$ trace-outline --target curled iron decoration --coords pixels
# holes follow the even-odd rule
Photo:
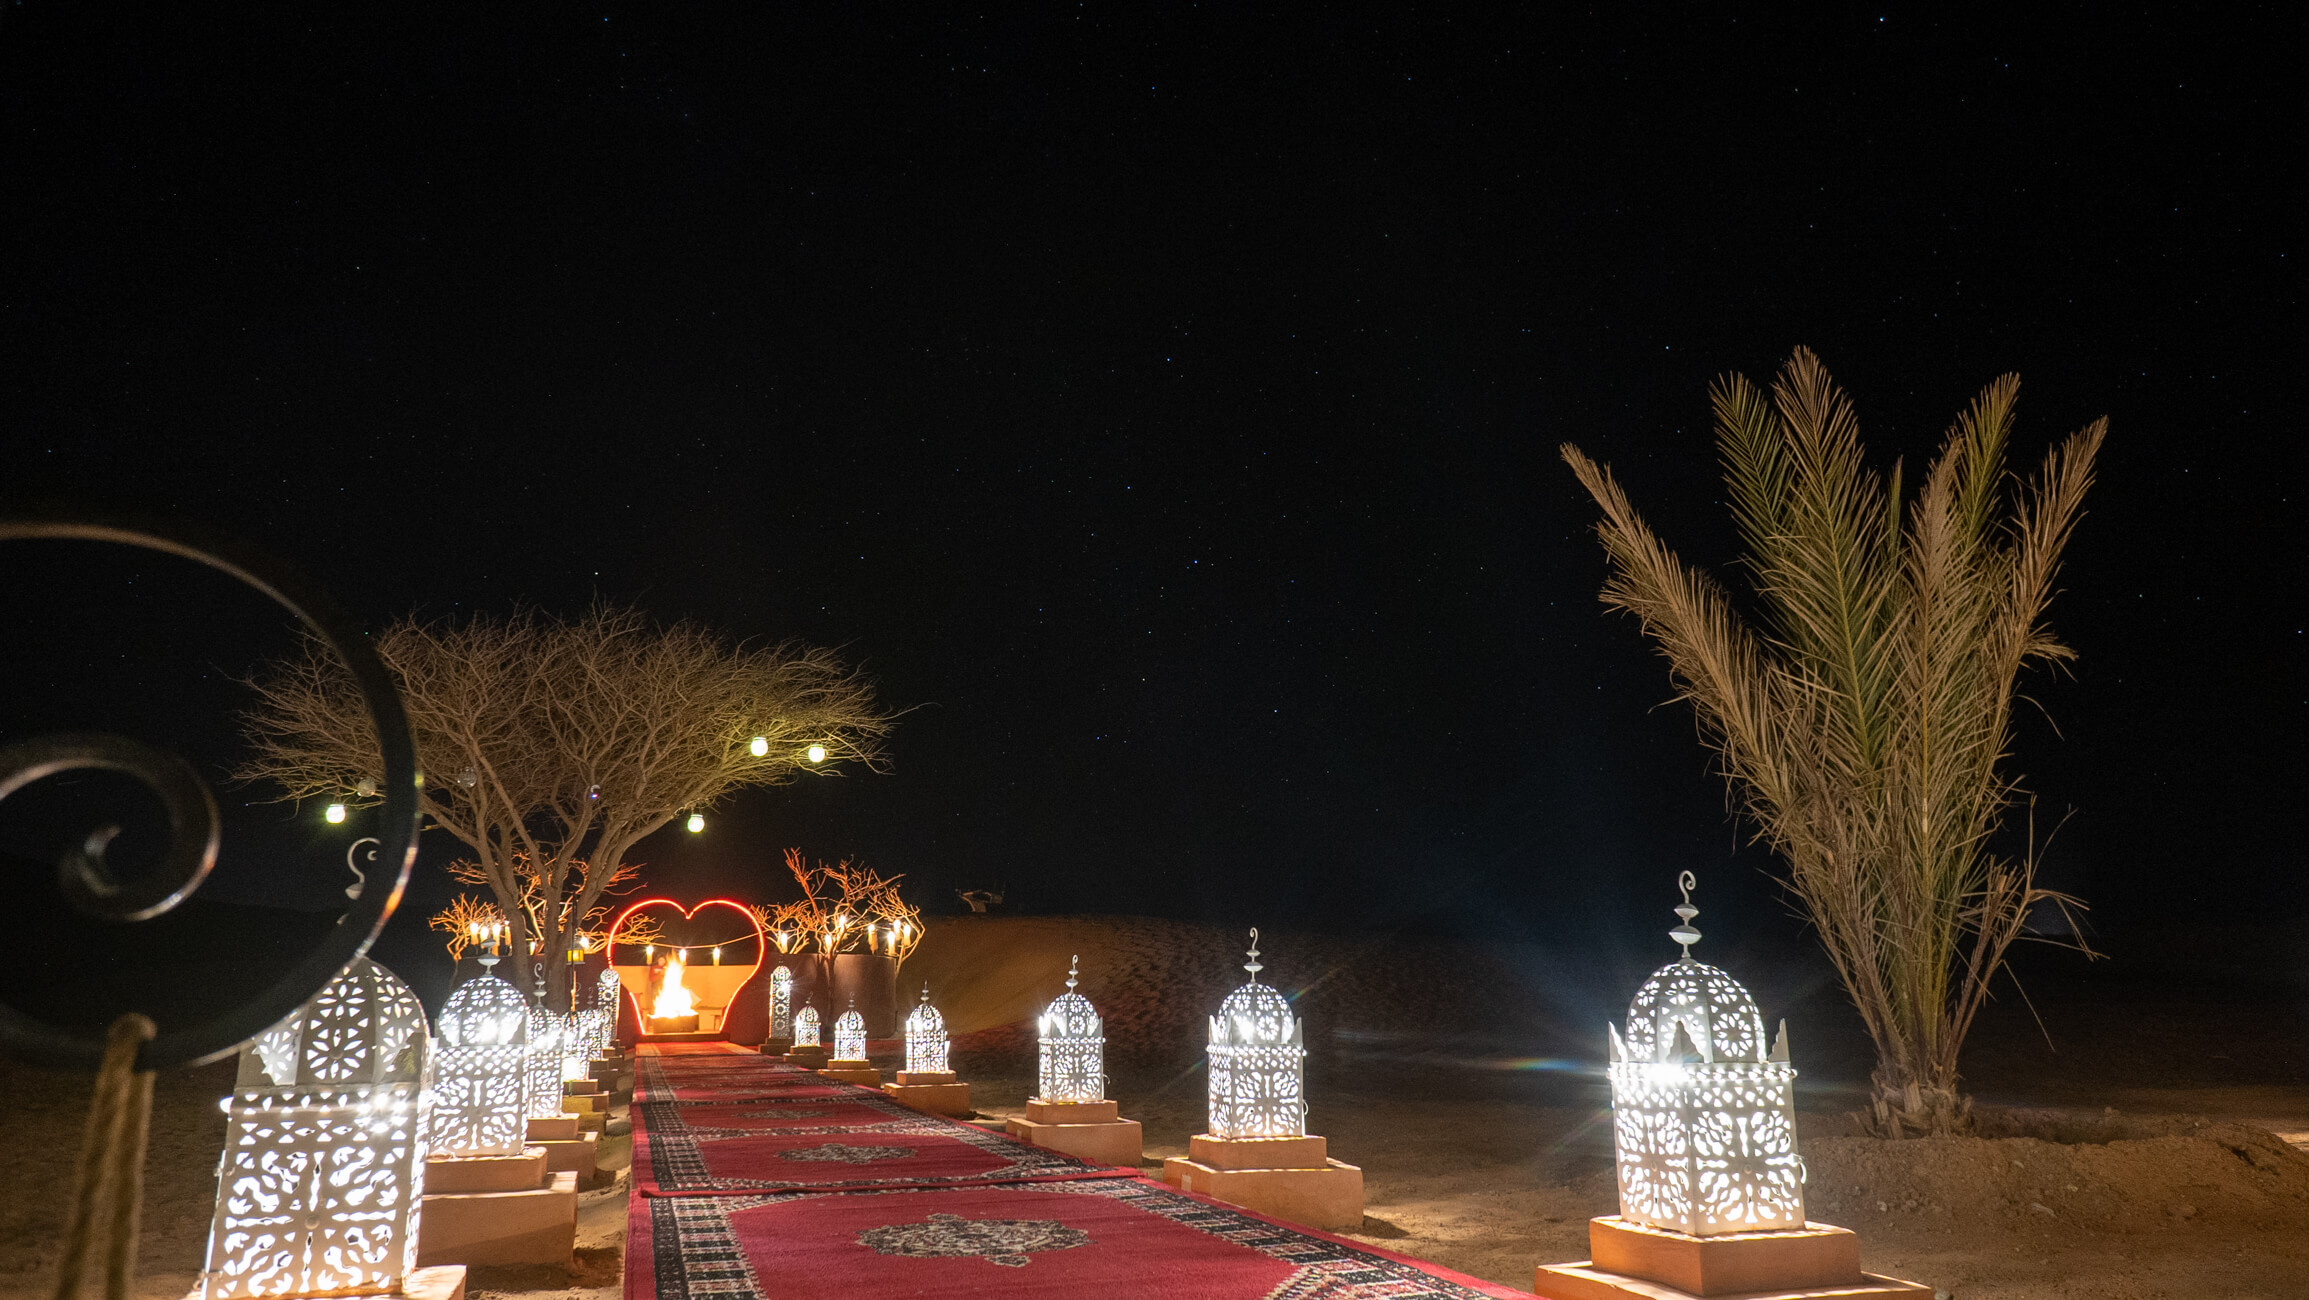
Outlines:
[[[103,542],[166,553],[207,566],[256,589],[292,613],[334,651],[360,688],[382,749],[384,802],[375,864],[348,892],[349,908],[327,937],[277,980],[205,1021],[167,1025],[138,1052],[137,1070],[216,1060],[288,1015],[367,949],[398,904],[414,861],[419,821],[419,773],[405,711],[390,675],[359,628],[317,585],[270,555],[181,526],[142,520],[59,515],[0,519],[0,541],[67,540]],[[158,864],[134,879],[120,879],[105,861],[104,850],[118,828],[100,824],[58,863],[62,893],[77,911],[128,925],[162,916],[195,892],[213,867],[218,853],[218,816],[213,796],[191,765],[175,755],[124,737],[78,733],[33,738],[0,748],[0,801],[45,776],[96,768],[124,773],[147,787],[168,811],[170,841]],[[31,1063],[88,1070],[101,1062],[107,1041],[102,1028],[73,1032],[0,1003],[0,1051]]]

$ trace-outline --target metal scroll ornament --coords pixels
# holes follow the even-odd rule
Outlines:
[[[136,1057],[135,1069],[146,1070],[217,1059],[289,1017],[366,950],[397,905],[411,869],[419,826],[418,775],[412,737],[394,682],[360,630],[316,585],[270,556],[181,527],[138,521],[59,516],[0,519],[0,542],[37,540],[111,543],[169,554],[207,566],[252,587],[292,613],[333,650],[359,687],[380,741],[385,779],[376,866],[363,875],[339,924],[279,978],[201,1021],[164,1023]],[[125,774],[147,787],[167,811],[170,842],[157,865],[131,879],[118,875],[104,858],[113,829],[99,825],[58,862],[60,890],[71,908],[104,921],[130,926],[164,915],[196,892],[216,863],[220,823],[214,797],[189,762],[126,736],[62,732],[0,746],[0,801],[44,778],[73,771],[106,770]],[[53,1067],[91,1069],[103,1059],[106,1031],[64,1029],[0,1003],[0,1050],[17,1059]]]

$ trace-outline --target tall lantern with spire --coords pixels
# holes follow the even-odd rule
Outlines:
[[[819,1072],[824,1077],[865,1086],[878,1086],[881,1081],[879,1071],[867,1058],[867,1038],[864,1017],[856,1008],[853,1000],[848,1009],[836,1019],[833,1029],[833,1056]]]
[[[1051,1003],[1038,1021],[1038,1100],[1054,1103],[1094,1103],[1104,1101],[1103,1020],[1088,999],[1075,991],[1079,980],[1079,955],[1072,959],[1065,993]]]
[[[1804,1226],[1803,1166],[1794,1144],[1793,1081],[1784,1021],[1767,1051],[1762,1018],[1749,994],[1730,974],[1694,960],[1688,949],[1700,940],[1689,895],[1695,881],[1688,870],[1679,877],[1684,901],[1675,909],[1679,922],[1669,935],[1684,951],[1643,983],[1629,1009],[1625,1034],[1608,1026],[1621,1218],[1700,1237]]]
[[[1280,991],[1261,982],[1257,929],[1252,929],[1245,967],[1249,981],[1229,994],[1209,1022],[1208,1072],[1209,1088],[1208,1132],[1190,1137],[1188,1154],[1165,1159],[1162,1176],[1167,1183],[1280,1218],[1327,1230],[1353,1231],[1362,1225],[1364,1199],[1361,1169],[1329,1157],[1327,1138],[1307,1133],[1304,1088],[1304,1027]]]
[[[1065,993],[1053,1001],[1038,1020],[1038,1093],[1028,1101],[1025,1116],[1006,1121],[1010,1136],[1089,1160],[1118,1165],[1137,1165],[1143,1152],[1140,1122],[1119,1117],[1117,1104],[1105,1098],[1103,1021],[1093,1004],[1076,990],[1079,980],[1079,955],[1070,964]]]
[[[1682,897],[1669,936],[1683,952],[1639,987],[1624,1029],[1607,1026],[1620,1213],[1589,1221],[1589,1260],[1538,1267],[1533,1290],[1543,1296],[1589,1300],[1689,1300],[1726,1291],[1805,1300],[1923,1300],[1936,1293],[1928,1285],[1862,1272],[1857,1234],[1833,1225],[1807,1222],[1803,1196],[1804,1169],[1795,1147],[1793,1082],[1784,1022],[1767,1050],[1762,1017],[1749,993],[1728,973],[1694,960],[1689,949],[1701,939],[1690,897],[1695,878],[1688,870],[1678,876]]]
[[[906,1064],[885,1092],[895,1100],[917,1109],[963,1118],[973,1115],[968,1083],[958,1082],[950,1063],[950,1043],[942,1015],[930,1002],[929,987],[925,983],[919,1003],[905,1019]]]
[[[906,1073],[950,1075],[949,1042],[942,1015],[930,1004],[928,987],[925,983],[918,1006],[909,1013],[904,1025],[906,1049]]]
[[[1257,929],[1253,929],[1245,969],[1252,978],[1224,1000],[1217,1014],[1209,1019],[1209,1134],[1219,1138],[1276,1138],[1304,1136],[1306,1112],[1303,1083],[1304,1058],[1303,1027],[1279,991],[1258,981]]]

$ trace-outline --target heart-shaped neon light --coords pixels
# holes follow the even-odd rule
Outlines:
[[[626,920],[642,909],[659,906],[671,907],[681,912],[683,921],[693,919],[702,909],[718,906],[730,908],[743,916],[752,928],[757,940],[756,959],[746,977],[732,988],[728,1003],[724,1006],[723,1032],[727,1032],[728,1007],[735,1005],[737,997],[760,972],[769,945],[765,931],[759,920],[749,908],[728,899],[709,899],[687,908],[672,899],[654,898],[636,902],[620,912],[610,928],[605,954],[614,969],[614,949]],[[648,1015],[639,1002],[639,994],[621,978],[620,983],[633,1006],[639,1032],[647,1033]],[[702,945],[669,944],[673,947],[697,947]]]

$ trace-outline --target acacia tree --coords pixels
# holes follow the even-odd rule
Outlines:
[[[2073,658],[2043,624],[2062,550],[2079,515],[2107,422],[2097,420],[2050,451],[2033,482],[2016,489],[2003,468],[2019,381],[2009,374],[1989,385],[1950,430],[1915,499],[1904,503],[1898,466],[1888,477],[1865,470],[1853,408],[1809,351],[1798,349],[1768,396],[1742,377],[1727,377],[1712,388],[1721,458],[1763,619],[1753,630],[1713,579],[1680,561],[1640,519],[1609,472],[1566,443],[1562,453],[1605,514],[1598,531],[1612,566],[1603,601],[1637,616],[1669,662],[1681,698],[1693,704],[1742,806],[1784,862],[1787,882],[1818,932],[1877,1048],[1870,1119],[1880,1135],[1945,1134],[1966,1128],[1970,1103],[1959,1091],[1958,1052],[2008,953],[2037,907],[2079,904],[2035,885],[2033,845],[2014,857],[1990,847],[2017,788],[1999,768],[2009,749],[2017,674],[2026,663]]]
[[[461,878],[488,885],[508,926],[511,952],[536,952],[550,1003],[566,1010],[567,956],[606,889],[632,871],[624,856],[645,836],[742,788],[781,784],[804,772],[830,774],[852,765],[880,771],[891,716],[876,705],[871,684],[824,648],[735,644],[692,622],[657,626],[635,609],[599,605],[568,621],[528,610],[453,623],[404,618],[377,636],[374,648],[399,683],[416,743],[426,824],[448,832],[472,851]],[[299,653],[261,670],[250,683],[257,700],[243,720],[252,755],[236,775],[275,783],[284,799],[328,798],[357,805],[378,802],[379,749],[356,687],[324,646],[309,641]]]

